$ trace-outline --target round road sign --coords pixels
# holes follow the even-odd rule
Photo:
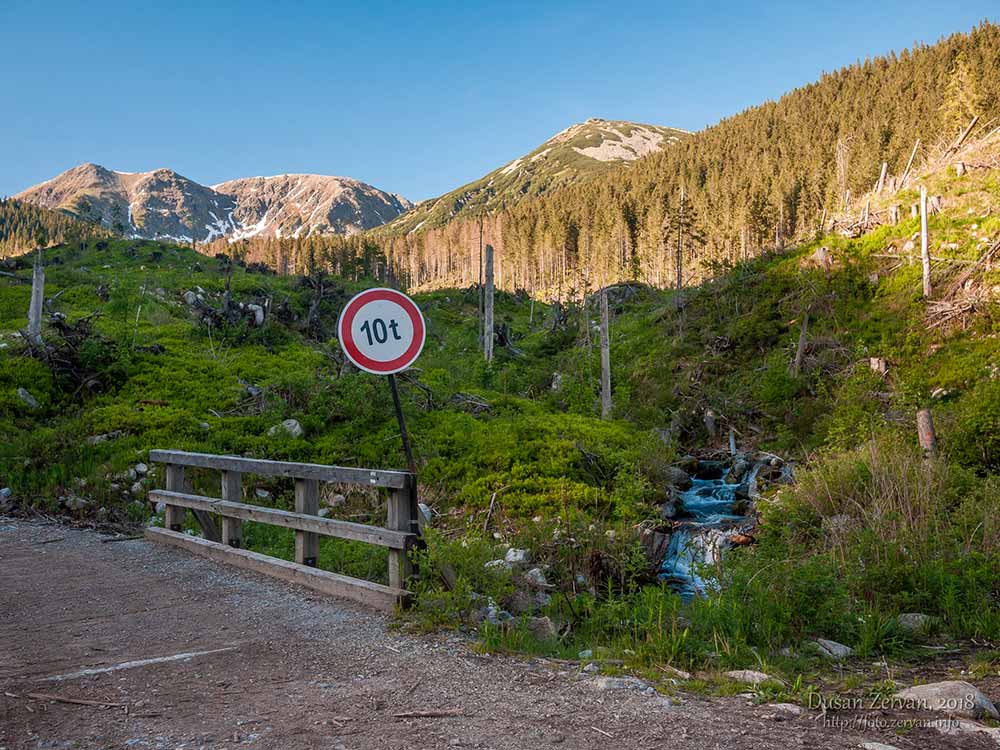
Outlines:
[[[387,288],[375,288],[363,291],[349,300],[342,312],[338,322],[338,337],[343,350],[352,363],[361,369],[374,374],[390,375],[404,370],[414,362],[422,350],[425,340],[425,325],[421,311],[409,297],[396,290]]]

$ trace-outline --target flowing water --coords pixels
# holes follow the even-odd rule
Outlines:
[[[735,514],[736,492],[742,484],[729,484],[723,479],[704,479],[694,478],[690,489],[680,493],[679,515],[683,517],[672,532],[668,549],[661,565],[659,577],[670,584],[685,600],[704,593],[713,583],[704,578],[699,567],[716,563],[726,530],[746,517]],[[755,467],[744,480],[744,487],[754,483],[756,471]],[[721,471],[721,465],[709,467]]]

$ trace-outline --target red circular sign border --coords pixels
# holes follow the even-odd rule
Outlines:
[[[338,335],[342,348],[350,360],[361,369],[372,374],[387,375],[394,374],[408,368],[421,353],[425,340],[425,324],[419,307],[407,296],[397,290],[386,288],[374,288],[363,291],[351,298],[345,306],[338,322]],[[391,301],[402,307],[411,320],[414,334],[412,343],[405,352],[395,359],[384,362],[370,358],[363,354],[354,342],[350,332],[354,318],[365,304],[379,300]]]

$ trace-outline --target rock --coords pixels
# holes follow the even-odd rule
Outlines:
[[[418,508],[420,515],[420,520],[421,524],[430,524],[434,518],[431,509],[426,504],[421,502],[422,503],[418,503]]]
[[[484,567],[488,569],[496,569],[511,570],[513,566],[511,563],[504,559],[497,559],[485,563]]]
[[[531,562],[531,556],[529,551],[521,549],[511,548],[507,550],[504,560],[511,565],[520,564],[527,564]]]
[[[747,472],[749,465],[747,461],[743,459],[736,459],[725,477],[726,484],[737,484],[741,483]]]
[[[779,711],[796,716],[803,714],[805,710],[799,705],[788,703],[778,703],[774,704],[770,704],[770,707]]]
[[[551,390],[555,392],[555,391],[559,391],[562,385],[562,376],[560,372],[555,372],[552,377],[551,384]]]
[[[183,297],[184,301],[187,305],[192,306],[196,305],[198,301],[198,295],[194,291],[188,290],[183,293]]]
[[[517,588],[514,592],[503,600],[506,609],[517,615],[529,614],[535,611],[535,606],[533,598],[529,592]]]
[[[547,593],[543,591],[539,591],[534,593],[533,601],[535,609],[543,609],[551,604],[551,596]]]
[[[883,743],[877,742],[864,742],[861,746],[863,750],[899,750],[896,746],[888,745]]]
[[[768,681],[777,679],[765,673],[753,670],[734,670],[723,673],[723,677],[739,682],[756,686]]]
[[[550,587],[541,568],[536,567],[531,569],[524,574],[524,578],[529,585],[537,589],[544,589]]]
[[[319,510],[317,514],[320,518],[321,517],[325,518],[329,516],[331,512],[330,508],[326,507]]]
[[[626,677],[601,677],[595,680],[595,687],[600,690],[604,691],[623,690],[644,690],[650,687],[647,683],[642,680],[635,677],[628,676]]]
[[[578,658],[581,660],[588,660],[593,657],[593,653],[592,649],[586,649],[578,652]]]
[[[246,309],[254,314],[254,325],[258,327],[264,324],[265,316],[265,312],[262,306],[255,304],[249,304]]]
[[[144,493],[144,485],[139,481],[134,482],[130,488],[130,492],[134,495],[138,495]]]
[[[664,672],[682,680],[688,680],[692,679],[691,673],[674,667],[670,665],[664,665],[660,667]]]
[[[941,387],[936,387],[931,393],[931,397],[935,399],[942,399],[946,398],[951,395],[952,391]]]
[[[199,424],[199,428],[203,431],[209,431],[210,427],[209,423],[205,422],[200,422]]]
[[[137,474],[143,476],[147,474],[149,470],[148,466],[144,463],[137,463],[134,468]]]
[[[5,499],[11,497],[13,493],[12,489],[9,487],[0,488],[0,497]]]
[[[271,497],[271,493],[267,490],[262,488],[257,488],[253,491],[256,498],[263,500],[269,499]]]
[[[293,438],[301,438],[304,434],[304,430],[299,422],[294,419],[286,419],[278,425],[274,425],[269,429],[267,434],[273,437],[283,433]]]
[[[902,251],[904,253],[912,253],[915,249],[915,242],[911,239],[906,242],[903,246]]]
[[[16,393],[17,397],[29,408],[35,411],[41,407],[39,403],[32,394],[22,387],[18,387]]]
[[[842,660],[854,655],[854,650],[848,646],[826,639],[816,639],[812,642],[818,649],[821,656],[836,660]]]
[[[584,666],[582,670],[585,673],[592,674],[597,673],[601,670],[597,663],[591,662]]]
[[[1000,728],[990,727],[985,726],[976,722],[959,720],[961,719],[947,718],[949,719],[941,719],[929,722],[929,725],[936,729],[939,733],[946,735],[960,735],[972,733],[982,734],[992,738],[1000,747]]]
[[[690,475],[682,468],[678,466],[670,466],[667,471],[667,480],[670,485],[682,491],[690,489],[692,485],[692,481]]]
[[[695,457],[690,455],[686,455],[678,460],[677,465],[679,467],[689,474],[697,473],[701,462]]]
[[[123,433],[122,431],[112,431],[114,432],[90,436],[86,439],[89,445],[97,445],[110,440],[120,437]]]
[[[326,504],[331,507],[340,507],[346,504],[346,497],[342,494],[338,493],[330,497],[325,498]]]
[[[542,617],[532,617],[527,619],[526,626],[527,630],[539,641],[553,640],[557,635],[557,631],[555,625],[549,617],[544,616]]]
[[[897,618],[897,622],[901,630],[909,634],[915,634],[926,633],[934,624],[936,618],[922,613],[901,613]]]
[[[973,685],[964,681],[944,681],[916,686],[897,692],[894,697],[907,702],[907,706],[919,709],[945,712],[949,714],[975,719],[985,718],[1000,719],[1000,713],[991,701]]]

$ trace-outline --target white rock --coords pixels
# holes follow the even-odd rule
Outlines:
[[[550,587],[541,568],[536,567],[527,571],[524,575],[525,580],[533,587],[539,589],[544,589]]]
[[[279,424],[271,427],[268,431],[269,436],[276,436],[282,432],[294,438],[301,438],[304,434],[304,430],[299,422],[294,419],[286,419]]]
[[[861,745],[863,750],[899,750],[896,746],[888,745],[883,743],[875,742],[866,742]]]
[[[131,485],[130,492],[135,495],[138,495],[144,492],[144,487],[141,482],[137,481]]]
[[[796,716],[801,715],[805,710],[799,705],[788,703],[777,703],[775,704],[769,704],[771,708]]]
[[[591,662],[584,666],[582,670],[584,672],[590,674],[596,673],[600,671],[600,668],[598,664]]]
[[[22,387],[16,389],[16,396],[27,406],[32,410],[36,410],[40,408],[39,402],[34,398],[32,394]]]
[[[578,658],[581,660],[590,660],[593,656],[593,651],[590,649],[586,649],[578,652]]]
[[[262,488],[256,488],[254,491],[255,496],[259,499],[268,499],[271,497],[271,493],[267,490]]]
[[[827,658],[838,660],[846,659],[854,654],[853,649],[845,645],[826,639],[815,639],[813,642],[818,648],[821,655]]]
[[[12,496],[12,489],[9,487],[0,488],[0,497],[4,498],[8,498]]]
[[[760,671],[750,670],[734,670],[723,673],[726,678],[739,682],[756,686],[768,681],[775,679],[769,675]]]
[[[192,306],[196,304],[198,300],[198,296],[194,291],[189,290],[184,292],[183,297],[184,300],[187,305]]]
[[[329,516],[331,512],[330,508],[323,508],[319,510],[317,516],[325,518]]]
[[[522,549],[511,548],[507,550],[505,557],[506,562],[513,564],[528,564],[531,560],[530,552]]]
[[[145,475],[149,472],[148,466],[144,463],[137,463],[134,468],[137,474],[141,475]]]
[[[913,708],[946,712],[953,715],[976,719],[987,717],[1000,720],[1000,713],[991,701],[973,685],[964,681],[941,681],[912,687],[898,692],[894,697],[911,703]]]
[[[418,507],[421,517],[421,522],[427,524],[432,523],[433,515],[431,509],[426,504],[421,502],[422,503],[418,503]]]
[[[160,501],[155,505],[155,510],[157,514],[161,514],[165,513],[166,507],[166,502]]]

